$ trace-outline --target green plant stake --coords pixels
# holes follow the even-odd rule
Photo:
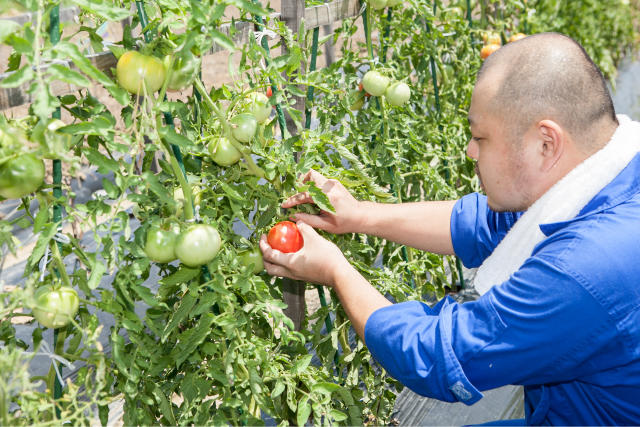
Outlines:
[[[434,93],[436,112],[438,119],[438,128],[441,133],[443,131],[443,127],[440,122],[441,110],[438,85],[436,73],[436,66],[434,57],[432,55],[430,58],[431,71],[434,89]],[[464,278],[461,260],[456,256],[456,265],[460,280],[461,289],[464,289]],[[445,169],[445,181],[450,184],[451,177],[447,159],[443,159],[443,165]],[[441,146],[442,151],[446,156],[446,142],[442,139]],[[425,26],[427,33],[431,32],[429,24],[425,21]],[[433,7],[433,12],[435,16],[437,4],[434,0]],[[467,0],[468,6],[468,16],[470,19],[470,7],[469,9],[470,0]]]

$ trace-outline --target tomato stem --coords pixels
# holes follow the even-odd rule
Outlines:
[[[58,272],[65,286],[72,287],[64,264],[57,244],[55,241],[54,243],[50,245],[52,255],[52,259],[55,261]]]
[[[190,220],[194,218],[194,213],[192,199],[192,192],[190,187],[185,176],[182,172],[175,156],[170,153],[169,154],[170,161],[175,174],[182,188],[185,201],[183,208],[185,213],[185,219]]]

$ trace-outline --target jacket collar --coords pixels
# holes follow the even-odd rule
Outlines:
[[[562,222],[543,224],[540,225],[540,229],[547,237],[572,223],[614,207],[625,202],[640,192],[640,154],[637,154],[627,166],[617,177],[597,194],[578,214],[574,219]]]

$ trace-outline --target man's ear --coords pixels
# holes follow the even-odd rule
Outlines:
[[[557,163],[565,148],[565,134],[560,126],[555,122],[551,120],[542,120],[535,125],[537,135],[539,142],[539,153],[541,157],[541,161],[540,168],[541,172],[547,172],[553,168]]]

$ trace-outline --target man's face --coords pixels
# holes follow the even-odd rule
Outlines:
[[[467,148],[467,155],[477,161],[475,171],[481,181],[481,187],[487,193],[489,207],[496,212],[513,212],[526,210],[532,203],[530,191],[531,180],[534,170],[527,160],[532,153],[527,153],[526,134],[523,141],[511,141],[504,125],[508,118],[496,117],[490,113],[489,102],[497,89],[495,84],[484,79],[481,84],[476,86],[473,95],[469,115],[470,127],[473,137],[470,141]]]

